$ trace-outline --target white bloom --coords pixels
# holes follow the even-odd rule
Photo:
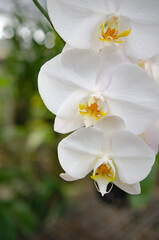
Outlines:
[[[147,59],[141,59],[138,61],[138,65],[144,69],[151,78],[151,80],[156,84],[156,88],[157,88],[159,92],[159,54]],[[158,118],[153,127],[149,132],[149,129],[146,133],[146,136],[144,133],[145,138],[147,142],[151,143],[151,146],[153,146],[153,149],[158,152],[159,140],[159,120]],[[157,133],[157,137],[155,136],[155,132]],[[157,145],[156,142],[156,137],[157,139]]]
[[[142,58],[147,58],[152,56],[159,52],[159,46],[158,42],[159,36],[159,0],[92,0],[47,0],[48,12],[56,30],[65,41],[71,45],[78,48],[92,48],[98,50],[108,45],[122,45],[127,55],[128,55],[137,59]]]
[[[99,54],[91,50],[80,50],[74,49],[68,50],[59,55],[48,62],[43,66],[39,74],[39,79],[38,81],[40,94],[46,105],[50,111],[57,115],[55,121],[55,131],[63,133],[69,132],[84,126],[88,126],[92,125],[102,117],[106,115],[116,115],[122,118],[125,122],[128,129],[137,134],[144,132],[147,128],[151,126],[159,116],[159,95],[153,83],[142,69],[133,64],[127,63],[127,59],[120,49],[109,49],[104,50]]]
[[[98,184],[98,190],[101,192],[102,196],[107,192],[107,186],[109,182],[113,183],[125,191],[131,194],[136,194],[140,193],[140,187],[139,182],[145,178],[148,175],[155,160],[155,156],[153,152],[145,143],[141,138],[125,130],[124,122],[119,118],[114,116],[102,118],[94,127],[84,128],[76,131],[61,141],[58,147],[58,155],[60,163],[66,173],[60,175],[64,180],[71,181],[83,178],[90,172],[93,171],[93,175],[90,177]]]

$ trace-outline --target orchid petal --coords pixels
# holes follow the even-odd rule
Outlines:
[[[107,11],[114,13],[116,13],[120,8],[123,1],[124,0],[105,0],[105,4],[106,4]]]
[[[117,132],[112,135],[112,159],[114,162],[116,166],[118,172],[119,178],[122,183],[131,184],[133,184],[139,182],[145,178],[149,173],[155,160],[155,156],[153,152],[145,143],[141,138],[127,131],[122,130]]]
[[[130,35],[124,45],[124,50],[127,55],[135,58],[138,59],[150,58],[151,57],[157,53],[159,52],[159,46],[158,42],[159,34],[159,19],[158,21],[154,23],[150,23],[147,21],[136,21],[134,20],[133,22],[132,31]]]
[[[61,173],[60,176],[63,180],[68,181],[75,181],[79,179],[77,179],[72,177],[66,173]]]
[[[65,51],[73,49],[74,48],[70,45],[66,43],[63,49],[62,48],[62,52],[66,52]]]
[[[57,113],[58,109],[63,101],[73,92],[79,88],[79,84],[80,80],[79,76],[69,69],[66,69],[61,63],[60,58],[61,60],[61,55],[59,55],[56,57],[44,64],[40,71],[38,79],[38,84],[40,95],[48,109],[55,114]]]
[[[98,1],[94,0],[83,1],[79,0],[47,0],[48,11],[50,18],[53,23],[56,30],[65,41],[71,45],[78,48],[88,48],[91,46],[92,36],[95,27],[98,23],[103,18],[105,11],[106,13],[105,1],[103,0]]]
[[[146,0],[124,0],[120,6],[120,8],[118,12],[118,14],[121,14],[127,16],[132,19],[145,21],[146,22],[150,21],[151,22],[158,22],[159,20],[158,10],[159,8],[159,1],[157,0],[150,0],[152,1]]]
[[[40,71],[38,79],[39,92],[45,104],[52,113],[56,114],[60,106],[67,98],[71,94],[75,91],[81,89],[86,89],[89,91],[93,91],[95,87],[96,77],[99,71],[100,65],[100,61],[96,53],[91,50],[86,51],[73,49],[69,49],[71,50],[66,51],[44,64]]]
[[[117,178],[114,182],[115,185],[124,191],[130,194],[140,194],[141,192],[140,183],[131,184],[127,184],[123,183],[118,179]]]
[[[110,84],[112,76],[112,74],[121,64],[125,63],[129,63],[130,61],[125,54],[122,49],[123,48],[119,48],[105,47],[99,54],[103,65],[97,79],[96,86],[99,91],[104,91]]]
[[[84,98],[88,93],[85,91],[80,90],[71,94],[61,105],[57,113],[57,115],[55,119],[54,130],[57,132],[63,133],[67,133],[75,130],[83,126],[84,126],[84,122],[79,111],[79,103],[83,97]]]
[[[96,79],[101,69],[101,61],[100,57],[97,53],[92,50],[85,50],[75,49],[68,47],[70,49],[64,52],[61,56],[62,56],[61,59],[62,64],[67,68],[65,69],[70,69],[74,72],[79,76],[81,80],[78,84],[82,87],[91,91],[95,89]]]
[[[98,157],[99,157],[103,136],[102,132],[99,129],[95,128],[84,128],[76,131],[64,139],[59,143],[58,150],[58,154],[60,163],[65,172],[74,178],[82,178],[86,176],[93,168],[93,167],[96,162]]]
[[[153,124],[159,115],[159,94],[156,89],[154,84],[149,77],[143,70],[136,66],[132,64],[124,64],[117,69],[113,74],[111,83],[105,93],[107,101],[111,114],[115,114],[122,118],[125,122],[128,129],[136,134],[139,134],[143,132]]]

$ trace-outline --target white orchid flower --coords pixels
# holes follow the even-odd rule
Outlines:
[[[138,61],[138,65],[143,68],[150,77],[152,81],[156,84],[156,88],[157,88],[159,92],[159,54],[156,55],[148,59],[141,59]],[[150,143],[150,142],[152,143],[153,141],[153,149],[157,151],[158,153],[159,139],[159,117],[153,126],[150,130],[151,131],[146,132],[146,135],[143,135],[146,137],[146,141]],[[157,138],[157,147],[156,144],[156,138]],[[157,137],[155,136],[155,132],[157,135]],[[150,136],[149,134],[150,132]],[[155,140],[152,140],[153,139]],[[152,147],[152,144],[151,145]]]
[[[41,69],[38,80],[39,91],[44,102],[50,111],[57,115],[55,121],[54,129],[58,132],[65,133],[75,130],[83,126],[90,126],[94,124],[102,117],[108,115],[116,115],[122,118],[126,123],[127,128],[138,135],[143,132],[154,123],[159,116],[159,93],[157,92],[153,83],[145,72],[140,68],[134,64],[124,63],[128,61],[123,53],[120,49],[105,49],[99,54],[98,54],[92,50],[84,50],[72,49],[64,52],[46,63]]]
[[[148,58],[156,54],[159,50],[158,38],[159,38],[159,0],[92,0],[47,0],[48,10],[49,15],[56,30],[66,42],[74,47],[84,49],[92,48],[98,51],[99,50],[108,45],[121,45],[126,53],[128,55],[137,59],[142,58]]]
[[[155,160],[155,156],[153,152],[145,143],[141,138],[133,134],[125,129],[124,122],[119,117],[113,116],[101,118],[94,127],[82,128],[71,134],[60,142],[58,148],[58,155],[60,164],[66,173],[62,173],[60,176],[67,181],[72,181],[83,178],[92,171],[93,171],[91,178],[96,182],[97,188],[103,196],[107,191],[107,186],[109,183],[113,183],[123,190],[131,194],[140,194],[140,187],[139,182],[145,178],[148,175]]]

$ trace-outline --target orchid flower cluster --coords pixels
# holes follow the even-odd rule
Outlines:
[[[159,28],[159,0],[58,0],[47,0],[48,12],[51,20],[56,30],[66,43],[62,53],[49,61],[42,66],[38,79],[39,92],[47,108],[56,116],[54,126],[55,131],[63,134],[73,132],[59,143],[58,150],[59,161],[64,171],[60,176],[67,181],[74,181],[85,177],[91,172],[91,178],[95,183],[97,189],[103,196],[111,190],[113,184],[130,194],[140,194],[140,183],[150,172],[155,160],[158,149],[159,103],[159,57],[155,54],[159,52],[159,40],[158,36]],[[111,187],[107,187],[110,182]]]

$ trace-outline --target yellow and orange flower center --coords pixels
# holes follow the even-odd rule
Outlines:
[[[101,36],[98,38],[103,42],[107,42],[111,43],[114,42],[115,44],[119,44],[123,42],[126,37],[130,34],[131,30],[131,28],[127,30],[125,30],[121,32],[120,33],[120,29],[118,27],[118,17],[114,16],[112,17],[105,22],[105,24],[102,24],[101,27]]]
[[[90,126],[95,124],[100,118],[104,117],[107,113],[107,111],[105,106],[106,104],[104,102],[99,99],[95,97],[91,97],[86,99],[85,100],[80,102],[79,105],[79,111],[83,118],[86,126]]]
[[[93,179],[96,181],[98,180],[96,179],[100,176],[101,177],[108,177],[106,178],[110,181],[108,182],[111,182],[115,180],[115,176],[114,171],[112,167],[109,163],[104,163],[100,165],[95,172],[96,173],[92,176],[90,177]]]

